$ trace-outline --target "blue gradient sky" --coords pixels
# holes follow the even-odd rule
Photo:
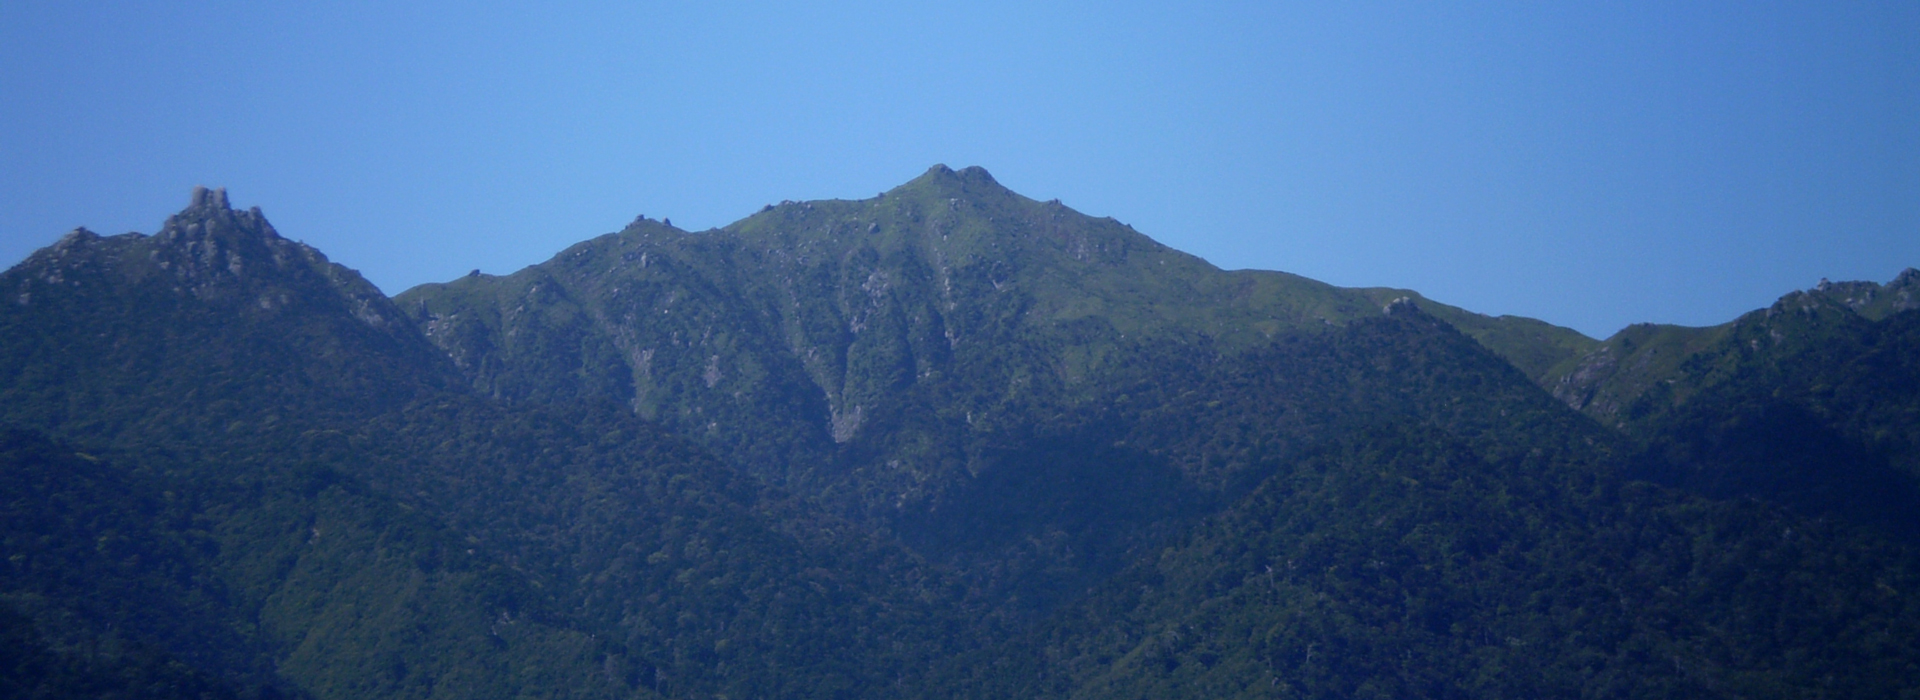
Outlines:
[[[229,187],[236,206],[261,206],[283,234],[315,245],[391,293],[477,269],[505,274],[645,214],[694,229],[723,225],[780,199],[865,198],[940,164],[984,166],[1015,191],[1118,220],[1222,267],[1280,269],[1347,286],[1402,286],[1485,313],[1530,315],[1602,337],[1633,321],[1716,324],[1821,278],[1885,280],[1920,261],[1920,3],[1224,3],[1215,5],[848,2],[826,9],[734,3],[611,3],[555,8],[522,3],[240,3],[82,3],[11,0],[0,4],[0,265],[10,265],[77,224],[105,233],[154,230],[196,184]]]

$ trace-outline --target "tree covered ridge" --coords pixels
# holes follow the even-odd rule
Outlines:
[[[1025,651],[977,658],[944,681],[983,697],[1492,697],[1520,695],[1599,697],[1733,697],[1786,695],[1817,689],[1849,696],[1898,697],[1909,690],[1920,611],[1907,593],[1916,573],[1910,545],[1847,524],[1794,516],[1758,501],[1707,501],[1629,478],[1633,443],[1555,405],[1543,394],[1514,384],[1509,393],[1479,393],[1488,406],[1430,412],[1365,409],[1318,418],[1343,426],[1267,468],[1261,484],[1155,554],[1146,556],[1009,647]],[[1354,325],[1345,335],[1270,354],[1228,380],[1253,397],[1274,395],[1258,385],[1282,382],[1317,393],[1376,398],[1382,390],[1348,391],[1368,378],[1364,367],[1405,372],[1402,343],[1444,348],[1451,332],[1402,334],[1410,324],[1386,319]],[[1420,370],[1396,406],[1452,406],[1461,389],[1514,369],[1484,367],[1458,356]],[[1233,433],[1287,432],[1287,411],[1268,408],[1265,421],[1237,419]],[[1302,372],[1298,357],[1347,356],[1347,370]],[[1218,428],[1165,431],[1211,442]],[[1224,411],[1234,392],[1205,394]],[[1478,348],[1456,337],[1455,350],[1470,355]],[[1501,413],[1521,420],[1483,421]]]
[[[1920,494],[1920,403],[1920,347],[1915,324],[1920,322],[1920,270],[1908,268],[1889,283],[1823,281],[1814,288],[1785,295],[1774,304],[1716,327],[1690,328],[1645,324],[1625,329],[1578,362],[1564,364],[1542,382],[1563,402],[1647,442],[1640,466],[1643,476],[1721,497],[1750,496],[1785,503],[1807,513],[1845,518],[1907,533],[1920,532],[1911,504]]]

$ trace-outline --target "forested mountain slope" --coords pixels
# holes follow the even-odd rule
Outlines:
[[[1252,354],[1202,386],[1174,384],[1165,393],[1190,399],[1142,396],[1153,413],[1208,417],[1171,426],[1150,418],[1134,436],[1171,455],[1237,456],[1265,478],[1258,486],[1013,642],[956,666],[942,682],[980,697],[1774,697],[1824,691],[1852,697],[1899,697],[1920,667],[1920,608],[1905,591],[1920,580],[1910,548],[1866,530],[1793,516],[1755,501],[1714,502],[1634,480],[1624,468],[1635,443],[1559,406],[1497,358],[1433,318],[1411,310]]]
[[[1029,453],[1017,444],[1040,419],[1113,397],[1118,382],[1158,370],[1157,362],[1232,356],[1286,337],[1317,333],[1379,312],[1396,290],[1349,290],[1278,272],[1224,271],[1153,241],[1120,222],[1081,215],[1056,201],[1040,203],[1006,190],[981,168],[936,168],[873,199],[780,203],[723,229],[693,234],[642,217],[626,229],[573,246],[550,261],[501,278],[481,275],[410,290],[396,300],[484,393],[518,402],[548,402],[593,397],[622,402],[762,476],[881,529],[914,528],[921,537],[944,531],[913,524],[972,484],[998,455]],[[1428,307],[1538,371],[1592,344],[1579,334],[1527,319],[1490,318],[1435,304]],[[946,551],[967,543],[924,542],[928,549]]]
[[[356,275],[206,190],[153,236],[71,234],[0,277],[0,663],[12,691],[223,697],[1510,697],[1902,697],[1920,674],[1920,559],[1904,526],[1915,441],[1911,285],[1833,284],[1711,332],[1632,330],[1603,344],[1531,319],[1484,317],[1392,289],[1342,289],[1278,272],[1222,271],[1116,223],[1008,192],[982,170],[939,168],[871,200],[780,203],[724,229],[692,234],[646,218],[508,277],[476,275],[387,299]]]
[[[277,235],[258,213],[228,210],[222,193],[201,193],[155,237],[73,234],[0,278],[17,300],[0,312],[4,420],[110,456],[79,481],[58,472],[89,458],[58,457],[66,448],[26,448],[9,468],[16,544],[8,594],[39,628],[110,638],[141,614],[159,619],[138,640],[241,682],[277,667],[279,685],[323,697],[619,696],[757,689],[789,697],[854,693],[932,647],[898,640],[927,633],[964,644],[967,634],[946,628],[961,609],[928,604],[937,597],[906,554],[767,489],[615,406],[532,406],[510,409],[464,394],[449,363],[358,276]],[[125,555],[162,565],[91,564],[90,537],[105,545],[136,531],[158,539],[127,544]],[[102,509],[117,498],[147,505],[127,509],[42,511],[52,502]],[[245,632],[237,642],[195,632],[192,623]]]
[[[1868,282],[1822,283],[1813,289],[1789,294],[1772,305],[1720,326],[1700,329],[1650,325],[1630,327],[1547,382],[1558,398],[1649,443],[1643,465],[1646,476],[1717,496],[1754,496],[1792,505],[1808,513],[1840,517],[1890,528],[1912,537],[1920,531],[1920,406],[1920,271],[1910,268],[1885,285]]]

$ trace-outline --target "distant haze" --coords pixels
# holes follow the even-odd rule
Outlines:
[[[1159,4],[843,3],[825,9],[732,3],[567,5],[326,3],[314,7],[232,2],[74,4],[21,0],[0,4],[0,265],[11,265],[78,225],[106,234],[155,230],[197,184],[229,187],[236,207],[260,206],[279,230],[360,271],[389,294],[477,269],[505,274],[645,214],[691,230],[724,225],[781,199],[867,198],[939,164],[983,166],[1011,190],[1117,220],[1222,267],[1280,269],[1344,286],[1402,286],[1481,313],[1530,315],[1601,338],[1634,321],[1713,325],[1823,278],[1887,281],[1920,256],[1920,3],[1342,3],[1323,8],[1241,3],[1202,9]]]

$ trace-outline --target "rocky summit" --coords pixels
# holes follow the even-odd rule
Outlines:
[[[1603,341],[1532,319],[1484,316],[1400,289],[1344,289],[1282,272],[1221,270],[1118,222],[1008,191],[983,169],[938,167],[870,199],[774,203],[724,228],[692,233],[645,217],[506,276],[472,274],[387,297],[353,271],[278,233],[259,209],[233,210],[226,190],[201,188],[154,235],[69,232],[0,277],[0,692],[17,697],[553,698],[1744,697],[1906,697],[1920,673],[1920,314],[1914,269],[1889,282],[1825,282],[1712,329],[1637,325]]]

